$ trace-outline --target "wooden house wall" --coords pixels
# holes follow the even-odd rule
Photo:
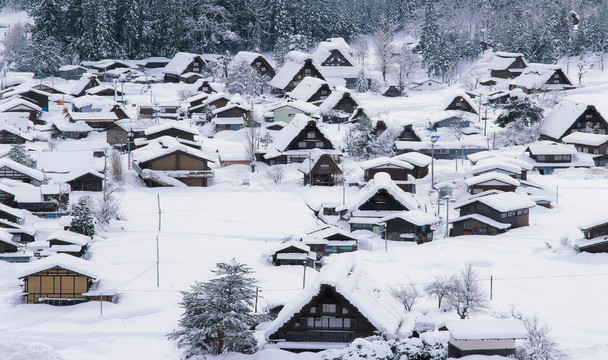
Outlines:
[[[128,142],[128,131],[127,131],[119,126],[114,124],[106,129],[106,140],[108,144],[113,145],[126,145]]]
[[[428,175],[429,171],[429,167],[428,165],[423,167],[415,166],[414,164],[414,168],[412,171],[412,175],[413,175],[415,179],[419,179],[423,178]]]
[[[585,238],[590,239],[592,239],[601,236],[608,235],[608,223],[606,223],[598,226],[592,227],[588,229],[585,229],[584,232]]]
[[[323,66],[353,66],[344,56],[340,51],[336,49],[332,49],[329,56],[320,64]]]
[[[345,93],[338,103],[334,106],[334,110],[336,110],[351,114],[354,112],[357,107],[357,103],[352,99],[351,95]]]
[[[207,164],[207,160],[200,159],[179,151],[167,155],[147,162],[145,167],[154,170],[168,171],[179,170],[208,170]]]
[[[463,216],[471,214],[477,214],[482,215],[501,223],[511,224],[511,228],[515,228],[529,225],[529,210],[527,209],[520,214],[516,211],[512,212],[507,212],[506,214],[511,216],[502,217],[502,213],[478,201],[460,207],[460,216]]]
[[[596,243],[592,245],[587,245],[586,247],[582,242],[580,245],[580,250],[584,252],[593,253],[608,253],[608,241],[603,241],[605,242]]]
[[[307,102],[316,103],[320,103],[327,99],[331,92],[331,90],[328,84],[323,84],[307,101],[306,99]]]
[[[608,134],[608,124],[601,114],[598,112],[594,106],[588,106],[586,110],[579,116],[562,136],[558,139],[551,139],[554,140],[560,140],[564,137],[572,133],[585,131],[587,129],[593,129],[593,132],[597,134]]]
[[[483,349],[467,350],[463,350],[457,347],[450,343],[448,343],[448,358],[459,358],[471,355],[478,355],[493,356],[495,355],[503,357],[513,357],[515,354],[515,348],[505,349]]]
[[[38,298],[42,297],[55,298],[86,299],[82,294],[89,290],[90,283],[90,279],[86,276],[58,267],[56,267],[28,276],[24,278],[24,290],[27,294],[27,304],[39,303]]]
[[[96,87],[100,85],[100,82],[95,77],[91,77],[88,82],[79,93],[74,95],[74,96],[78,97],[83,96],[86,94],[86,91],[92,88]]]
[[[258,56],[258,57],[254,59],[250,65],[261,75],[263,76],[267,76],[270,78],[274,77],[276,73],[274,69],[263,56]]]
[[[506,192],[514,192],[516,188],[516,186],[507,184],[495,185],[489,185],[477,184],[469,187],[469,192],[472,194],[477,194],[485,191],[494,190],[500,190]]]
[[[379,168],[375,168],[369,169],[364,171],[364,177],[365,181],[369,181],[374,178],[375,174],[380,172],[384,172],[389,174],[392,180],[397,181],[407,181],[410,170],[401,168],[385,168],[381,167]]]
[[[13,169],[6,166],[2,166],[4,167],[0,167],[0,178],[7,178],[15,180],[19,180],[24,182],[27,183],[33,183],[37,182],[37,180],[25,174],[23,174]]]
[[[0,144],[23,144],[26,142],[25,138],[7,131],[5,130],[0,130]]]
[[[359,210],[380,210],[403,211],[407,211],[408,209],[394,198],[394,197],[385,190],[381,188],[378,192],[359,207]]]
[[[284,92],[292,91],[299,83],[303,79],[308,76],[318,78],[322,80],[326,80],[320,73],[317,69],[313,64],[311,60],[306,60],[304,64],[300,70],[283,90]]]
[[[485,235],[496,235],[502,231],[489,225],[481,222],[474,219],[467,219],[460,221],[454,222],[452,225],[452,229],[450,235],[452,236],[469,235],[478,234],[476,231],[474,234],[474,230],[480,228],[486,229]]]
[[[421,141],[420,137],[414,132],[412,125],[407,125],[399,135],[396,140],[403,141],[417,141],[417,142]]]
[[[388,220],[386,223],[387,238],[390,240],[400,241],[407,240],[415,240],[415,238],[409,239],[402,238],[401,234],[407,233],[412,234],[421,233],[421,229],[417,226],[399,218],[394,218],[396,219]]]
[[[187,140],[194,141],[194,134],[174,128],[170,128],[156,133],[151,134],[146,138],[151,139],[155,139],[164,136],[168,136],[174,138],[179,138]]]
[[[0,190],[0,203],[1,203],[8,206],[12,206],[14,202],[14,195],[10,193],[3,191]]]
[[[17,252],[18,248],[16,245],[11,244],[3,242],[0,242],[0,253],[12,253]]]
[[[477,114],[476,110],[469,104],[467,100],[466,100],[461,96],[456,96],[448,106],[445,110],[459,110],[472,113]]]
[[[72,191],[102,191],[103,187],[103,179],[97,176],[88,173],[79,177],[67,182],[70,186]]]
[[[332,287],[327,285],[322,285],[319,293],[286,323],[274,333],[269,336],[270,340],[282,340],[298,342],[350,342],[354,339],[373,335],[377,330],[361,312]],[[344,326],[347,321],[349,326]]]
[[[340,168],[338,166],[333,160],[330,155],[323,154],[311,170],[310,173],[305,173],[304,178],[304,185],[308,184],[312,181],[312,185],[319,185],[332,186],[336,185],[336,177],[342,173]]]
[[[305,127],[290,143],[287,147],[287,150],[310,149],[316,148],[325,149],[333,149],[331,142],[324,136],[313,121],[308,123]],[[317,146],[321,143],[322,141],[322,146]],[[313,132],[315,136],[311,136]],[[309,132],[311,135],[309,136]]]
[[[531,157],[536,161],[542,163],[569,163],[573,160],[571,155],[555,155],[549,154],[545,155],[537,154],[531,154]]]

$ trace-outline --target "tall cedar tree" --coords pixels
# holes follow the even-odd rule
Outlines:
[[[519,120],[522,121],[525,126],[530,126],[541,122],[543,114],[543,109],[533,103],[527,98],[514,97],[509,99],[502,112],[495,121],[498,126],[504,128],[509,124]]]
[[[232,351],[250,354],[255,351],[257,343],[250,328],[256,324],[257,316],[252,312],[253,302],[255,295],[255,280],[250,276],[253,272],[251,268],[243,264],[237,262],[233,259],[230,263],[216,263],[216,270],[211,271],[218,276],[204,283],[198,282],[191,286],[191,291],[182,291],[183,299],[180,305],[185,310],[179,322],[180,328],[168,335],[169,339],[178,339],[178,346],[188,348],[187,358],[199,354],[222,354]]]
[[[77,204],[73,205],[70,214],[73,218],[70,224],[70,231],[82,234],[91,237],[95,234],[95,228],[93,212],[93,202],[90,196],[82,196],[79,200]]]

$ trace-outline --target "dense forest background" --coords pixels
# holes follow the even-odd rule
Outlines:
[[[605,52],[608,48],[608,1],[602,0],[228,0],[0,0],[0,4],[26,9],[35,21],[33,27],[21,29],[21,37],[28,40],[17,45],[18,51],[8,51],[9,60],[21,62],[73,63],[82,60],[97,60],[103,58],[142,58],[150,56],[173,56],[178,50],[199,53],[233,53],[240,50],[267,51],[283,54],[292,49],[308,50],[319,41],[332,37],[343,37],[349,41],[357,41],[357,34],[403,31],[420,41],[425,66],[445,70],[464,58],[473,58],[481,52],[483,40],[497,50],[523,53],[529,61],[550,63],[565,55],[576,55],[586,52]]]

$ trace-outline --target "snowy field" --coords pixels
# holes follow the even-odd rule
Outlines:
[[[284,185],[274,185],[261,173],[252,175],[245,165],[216,170],[217,183],[208,188],[150,189],[142,187],[134,173],[129,173],[121,199],[124,221],[117,222],[90,247],[90,261],[100,267],[102,281],[99,288],[118,291],[117,304],[92,302],[66,307],[20,304],[21,289],[15,277],[22,265],[0,263],[0,277],[3,290],[0,299],[0,330],[5,341],[49,344],[65,359],[180,359],[180,351],[164,336],[175,328],[181,312],[178,303],[181,298],[180,290],[187,290],[194,281],[207,281],[216,262],[234,258],[253,267],[262,292],[261,307],[283,303],[297,295],[302,283],[302,266],[273,267],[267,256],[282,241],[318,224],[306,203],[341,199],[342,188],[302,188],[297,176],[291,173]],[[559,187],[558,205],[554,209],[536,208],[530,212],[531,227],[512,230],[496,237],[468,236],[444,239],[442,230],[436,231],[436,241],[423,245],[390,242],[386,253],[382,239],[368,236],[355,256],[356,261],[380,284],[387,287],[411,281],[423,284],[439,274],[450,273],[470,262],[479,273],[485,290],[489,292],[489,277],[493,277],[493,298],[484,316],[497,312],[508,312],[514,304],[524,313],[537,315],[553,329],[552,334],[566,352],[584,360],[605,359],[608,313],[599,310],[608,306],[606,285],[608,254],[577,254],[560,243],[563,237],[574,239],[581,236],[576,226],[586,219],[597,216],[608,202],[608,174],[602,171],[584,170],[567,170],[551,176],[531,176],[531,180],[551,188]],[[231,354],[229,358],[320,358],[311,354],[294,355],[267,349],[253,356]],[[435,301],[426,299],[414,307],[418,317],[434,316]],[[160,254],[160,286],[156,286],[156,240],[157,234]],[[439,162],[436,173],[449,175],[453,162]],[[53,228],[57,223],[41,221],[37,226]],[[241,186],[239,180],[248,176],[251,186]],[[159,233],[158,201],[159,197],[162,213]],[[308,280],[315,278],[314,271],[308,269]]]

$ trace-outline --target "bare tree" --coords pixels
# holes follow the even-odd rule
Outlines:
[[[284,177],[285,171],[284,167],[280,165],[274,165],[269,168],[266,173],[269,178],[276,184],[279,185],[282,181]]]
[[[478,273],[473,269],[471,264],[467,264],[460,272],[451,277],[450,282],[449,290],[446,296],[447,302],[454,308],[462,320],[469,316],[469,315],[486,307],[486,301],[484,292],[481,289],[479,285]]]
[[[406,87],[411,83],[413,74],[413,70],[414,66],[418,64],[419,60],[418,56],[411,51],[407,45],[404,45],[401,49],[399,53],[395,58],[395,74],[397,78],[399,90],[403,93]]]
[[[515,314],[515,317],[519,319],[523,322],[528,334],[528,337],[522,348],[517,349],[516,356],[517,360],[553,360],[564,359],[567,357],[559,348],[557,343],[549,336],[550,328],[546,325],[541,323],[537,316],[529,317],[524,316],[521,314]]]
[[[438,301],[438,308],[441,308],[442,301],[447,295],[450,289],[450,278],[444,275],[436,276],[432,282],[425,286],[425,292],[430,295],[436,297]]]
[[[586,63],[584,60],[580,60],[577,65],[578,71],[578,83],[579,87],[581,85],[583,76],[587,73],[587,70],[585,68],[587,64]]]
[[[397,288],[391,288],[390,292],[393,297],[397,300],[402,303],[408,313],[412,309],[413,305],[421,298],[422,292],[419,286],[409,281],[409,283],[401,286]]]
[[[123,166],[120,152],[113,150],[110,156],[110,166],[112,178],[115,183],[122,183],[124,180]]]
[[[259,148],[260,138],[260,128],[252,126],[245,128],[246,148],[245,147],[247,159],[250,162],[251,172],[255,172],[256,162],[256,153]]]
[[[359,34],[354,35],[352,40],[351,49],[353,50],[353,54],[355,58],[360,65],[364,67],[365,65],[365,61],[367,54],[369,50],[369,45],[366,38]]]
[[[381,17],[377,25],[373,30],[373,40],[377,54],[377,61],[383,76],[383,80],[385,83],[387,73],[393,60],[393,55],[394,49],[393,38],[398,25],[384,17]]]
[[[101,199],[97,199],[97,205],[94,212],[94,215],[98,223],[102,229],[107,230],[111,220],[118,219],[120,216],[120,202],[116,195],[120,188],[116,183],[107,183],[104,187]]]

